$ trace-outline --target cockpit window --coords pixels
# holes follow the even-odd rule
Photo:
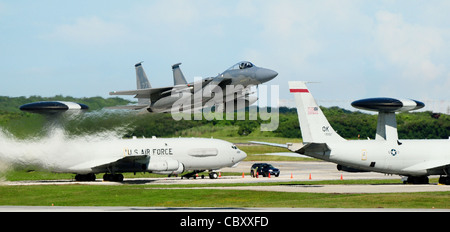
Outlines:
[[[238,148],[234,145],[232,145],[233,150],[234,149],[236,149]]]
[[[253,67],[253,64],[249,62],[243,62],[239,64],[239,68],[242,69],[250,68]]]
[[[245,61],[241,61],[243,62],[240,62],[234,65],[230,68],[227,70],[234,70],[245,69],[250,68],[254,66],[251,62]]]

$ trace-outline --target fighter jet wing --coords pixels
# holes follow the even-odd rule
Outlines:
[[[111,95],[135,95],[135,98],[151,98],[151,95],[158,94],[172,90],[175,87],[173,86],[169,87],[153,88],[151,88],[142,89],[123,91],[115,91],[108,93]]]
[[[191,90],[191,92],[195,89],[195,85],[199,84],[202,88],[206,85],[213,81],[215,79],[210,78],[206,78],[198,82],[191,83],[184,85],[179,85],[167,87],[153,88],[138,89],[134,90],[122,91],[113,91],[108,94],[113,95],[135,95],[135,98],[147,98],[152,100],[153,103],[155,96],[159,96],[163,94],[168,93],[173,90],[177,92],[181,92],[187,90]]]
[[[226,86],[227,85],[231,84],[232,80],[231,78],[219,77],[215,77],[217,78],[214,78],[210,81],[211,85],[216,85],[220,87],[224,90]]]

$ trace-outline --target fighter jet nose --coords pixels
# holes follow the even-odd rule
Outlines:
[[[261,68],[259,69],[258,69],[256,73],[256,77],[259,81],[260,83],[264,83],[269,81],[276,77],[278,74],[277,72],[269,69]]]

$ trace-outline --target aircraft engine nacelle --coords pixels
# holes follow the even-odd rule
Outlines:
[[[184,172],[185,170],[184,165],[181,163],[179,163],[179,168],[177,170],[173,171],[152,171],[152,173],[159,174],[167,175],[180,174]]]
[[[337,169],[340,171],[351,172],[355,173],[353,172],[370,172],[368,171],[367,171],[359,169],[346,166],[338,165],[337,164]]]
[[[169,158],[168,158],[151,157],[147,168],[148,171],[156,173],[159,172],[168,171],[172,172],[174,171],[178,171],[182,168],[184,172],[184,165],[176,160]]]

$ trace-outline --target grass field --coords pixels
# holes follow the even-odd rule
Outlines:
[[[450,194],[446,192],[418,193],[359,194],[340,194],[306,193],[262,192],[242,190],[182,189],[161,189],[157,186],[153,187],[141,185],[102,186],[92,185],[51,185],[47,186],[0,186],[0,205],[57,206],[131,206],[154,207],[263,207],[314,208],[425,208],[450,209]]]

